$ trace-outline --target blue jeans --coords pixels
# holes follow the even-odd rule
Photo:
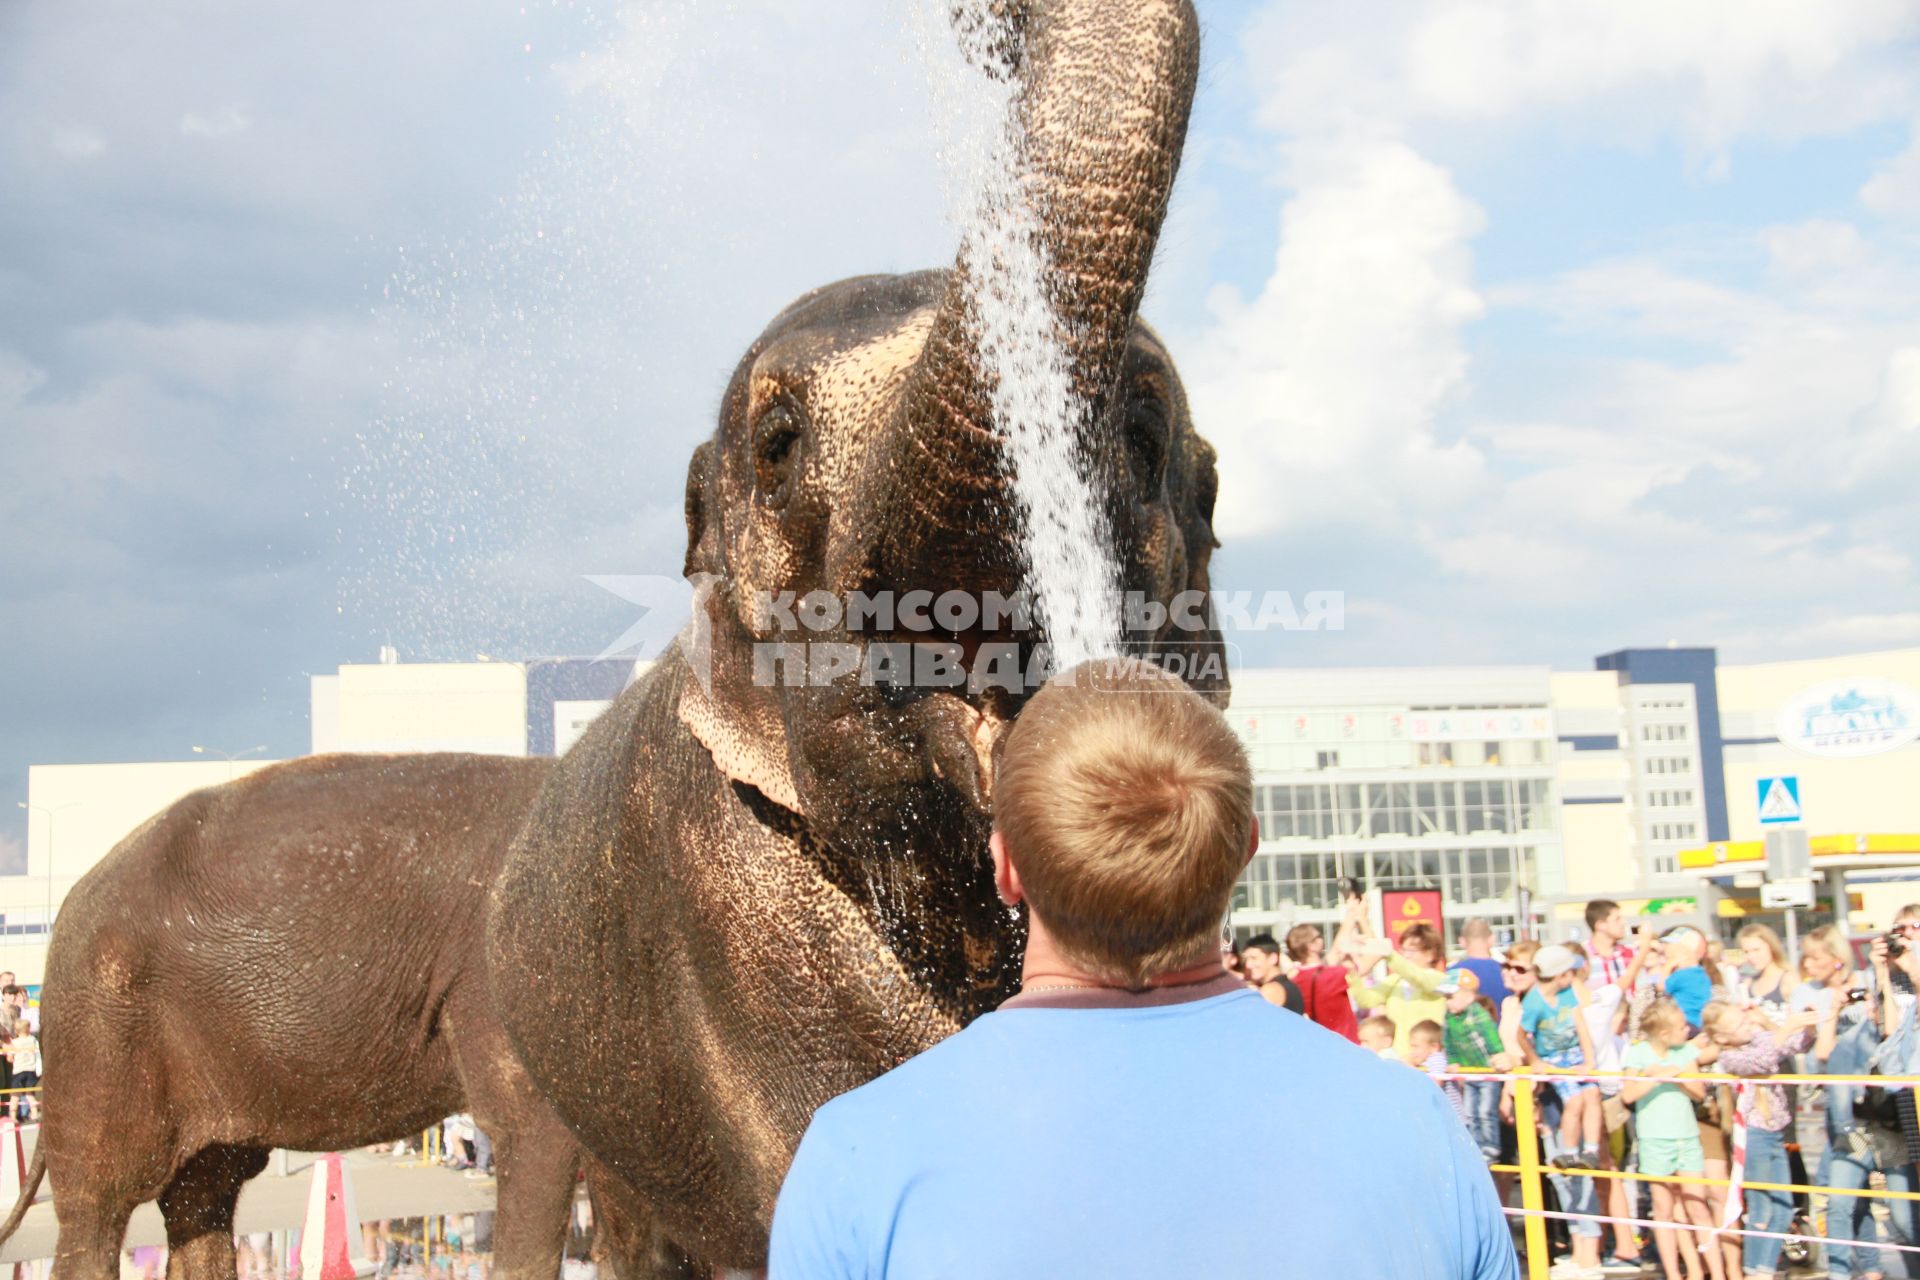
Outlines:
[[[1915,1176],[1913,1165],[1889,1161],[1888,1154],[1904,1145],[1898,1135],[1876,1133],[1871,1151],[1858,1158],[1841,1149],[1832,1150],[1827,1176],[1828,1184],[1837,1190],[1828,1198],[1827,1237],[1836,1240],[1873,1241],[1877,1238],[1869,1197],[1846,1195],[1845,1191],[1865,1189],[1871,1172],[1878,1171],[1885,1176],[1888,1191],[1914,1192]],[[1880,1271],[1890,1276],[1911,1276],[1909,1256],[1867,1245],[1827,1247],[1830,1274],[1837,1280],[1870,1271]],[[1892,1243],[1905,1246],[1920,1243],[1920,1232],[1915,1232],[1914,1201],[1891,1200],[1887,1202]]]
[[[1501,1142],[1499,1104],[1502,1088],[1500,1082],[1466,1082],[1463,1086],[1463,1103],[1468,1130],[1482,1155],[1490,1161],[1497,1160],[1501,1153]]]
[[[1596,1190],[1597,1179],[1584,1176],[1572,1176],[1549,1169],[1547,1173],[1555,1188],[1562,1212],[1572,1215],[1596,1215],[1600,1212]],[[1558,1146],[1558,1132],[1563,1112],[1563,1103],[1557,1086],[1543,1091],[1539,1114],[1540,1123],[1544,1131],[1545,1153],[1550,1157]],[[1602,1224],[1594,1217],[1576,1217],[1566,1220],[1570,1235],[1597,1239],[1603,1232]]]
[[[1791,1183],[1784,1134],[1750,1127],[1747,1132],[1745,1179],[1750,1182]],[[1782,1232],[1790,1231],[1793,1215],[1792,1193],[1746,1189],[1744,1193],[1746,1226],[1753,1231]],[[1776,1266],[1785,1241],[1761,1236],[1746,1236],[1743,1242],[1743,1267],[1748,1272],[1772,1275]]]
[[[493,1145],[488,1135],[476,1124],[474,1130],[474,1167],[483,1172],[491,1173],[493,1169]]]
[[[1880,1038],[1875,1024],[1868,1018],[1860,1018],[1841,1030],[1832,1054],[1826,1062],[1818,1065],[1821,1070],[1836,1075],[1866,1074]],[[1827,1087],[1826,1104],[1829,1136],[1838,1135],[1853,1125],[1855,1107],[1864,1095],[1864,1085],[1831,1085]]]

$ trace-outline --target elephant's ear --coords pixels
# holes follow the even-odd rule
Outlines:
[[[785,726],[773,689],[754,681],[751,645],[732,617],[724,580],[703,577],[701,590],[696,591],[692,649],[704,657],[683,685],[677,710],[678,718],[710,754],[718,771],[733,781],[756,788],[775,804],[804,816],[788,759]],[[689,558],[701,541],[697,534],[690,545]]]
[[[719,543],[722,531],[708,517],[714,505],[710,488],[714,482],[715,458],[713,443],[706,440],[695,449],[689,464],[684,501],[684,511],[687,530],[687,545],[683,572],[689,579],[698,574],[719,575],[722,571]]]

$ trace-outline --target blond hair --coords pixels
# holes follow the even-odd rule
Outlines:
[[[1704,1029],[1717,1025],[1721,1020],[1729,1015],[1741,1012],[1739,1006],[1728,1000],[1711,1000],[1703,1007],[1700,1019],[1700,1026]]]
[[[1687,1024],[1685,1015],[1676,1003],[1668,998],[1662,997],[1653,1001],[1640,1017],[1636,1028],[1641,1038],[1650,1038],[1659,1028],[1676,1025],[1685,1028]]]
[[[1801,950],[1803,963],[1809,948],[1819,952],[1836,962],[1839,972],[1848,972],[1853,968],[1851,950],[1839,929],[1831,924],[1825,924],[1810,931],[1801,938]]]
[[[1033,697],[1005,738],[995,777],[995,821],[1033,909],[1067,956],[1098,977],[1137,989],[1213,950],[1233,887],[1248,857],[1253,818],[1251,774],[1244,749],[1220,712],[1171,674],[1137,661],[1101,658],[1059,675]]]
[[[1758,938],[1767,949],[1774,964],[1784,967],[1787,965],[1787,956],[1779,935],[1767,925],[1760,923],[1752,923],[1741,928],[1736,935],[1737,941],[1742,944],[1751,939]]]

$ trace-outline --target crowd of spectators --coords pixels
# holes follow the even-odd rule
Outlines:
[[[40,1118],[40,1104],[37,1090],[41,1077],[42,1060],[39,1040],[40,1010],[12,971],[0,971],[0,1117],[23,1122]]]
[[[1331,942],[1315,924],[1250,939],[1222,958],[1265,996],[1384,1057],[1434,1076],[1490,1166],[1506,1203],[1519,1205],[1514,1181],[1516,1087],[1534,1088],[1539,1143],[1567,1251],[1550,1269],[1556,1280],[1658,1273],[1675,1280],[1759,1280],[1796,1272],[1853,1280],[1920,1274],[1920,1204],[1856,1194],[1871,1188],[1913,1192],[1920,1137],[1911,1090],[1849,1083],[1796,1087],[1764,1081],[1781,1074],[1902,1076],[1920,1072],[1913,990],[1920,975],[1920,904],[1902,909],[1888,934],[1857,946],[1831,924],[1809,931],[1791,956],[1775,931],[1757,922],[1740,929],[1732,949],[1690,924],[1663,929],[1644,919],[1633,936],[1618,904],[1603,899],[1587,905],[1585,938],[1547,944],[1523,938],[1499,950],[1486,920],[1465,921],[1451,957],[1434,927],[1416,923],[1391,943],[1370,930],[1362,898],[1350,896]],[[1549,1078],[1523,1086],[1509,1074],[1524,1064]],[[1754,1077],[1735,1088],[1700,1074]],[[1778,1185],[1831,1188],[1828,1194],[1780,1191]],[[1741,1183],[1730,1214],[1728,1181]]]

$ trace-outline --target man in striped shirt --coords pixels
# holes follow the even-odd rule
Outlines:
[[[1630,997],[1639,967],[1635,962],[1636,950],[1624,943],[1627,927],[1624,913],[1617,902],[1605,899],[1589,901],[1585,910],[1585,919],[1591,935],[1586,947],[1589,963],[1588,984],[1592,986],[1611,984],[1621,986],[1624,997]]]

